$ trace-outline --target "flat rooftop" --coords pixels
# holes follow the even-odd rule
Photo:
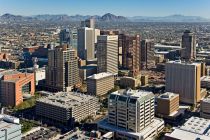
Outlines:
[[[178,96],[180,95],[170,92],[165,92],[167,93],[162,94],[159,96],[158,97],[158,98],[163,99],[164,99],[168,100]]]
[[[142,130],[143,131],[137,132],[131,132],[123,128],[118,127],[108,123],[108,119],[107,118],[101,121],[99,121],[98,126],[109,130],[110,131],[112,131],[127,135],[132,135],[136,136],[140,138],[145,135],[149,133],[150,132],[154,131],[161,126],[164,125],[164,121],[163,120],[158,118],[154,118],[154,121],[149,125]]]
[[[176,128],[174,128],[174,131],[170,134],[166,134],[166,136],[167,136],[182,140],[196,140],[200,139],[205,140],[209,140],[210,138],[210,120],[202,118],[196,117],[191,117],[183,126]]]
[[[92,99],[97,98],[93,96],[92,96],[79,93],[75,92],[57,92],[59,93],[55,93],[50,95],[46,97],[41,98],[36,101],[41,102],[43,102],[44,103],[53,105],[65,108],[72,108],[72,107],[80,105],[91,100]]]
[[[151,92],[140,90],[134,90],[131,89],[127,90],[119,90],[115,92],[111,93],[110,97],[112,95],[117,95],[127,97],[138,99],[139,99],[143,100],[141,101],[146,100],[150,98],[154,97],[154,94]]]
[[[195,65],[196,66],[201,64],[199,63],[191,62],[193,63],[189,62],[183,62],[180,60],[175,60],[177,61],[172,61],[166,62],[170,64],[174,64],[187,65]]]
[[[89,76],[88,79],[99,79],[111,76],[115,76],[111,73],[102,72],[104,73],[100,73]]]
[[[203,99],[202,102],[210,103],[210,94],[209,96]]]
[[[201,76],[201,81],[206,82],[210,82],[210,76],[203,76],[202,78]]]

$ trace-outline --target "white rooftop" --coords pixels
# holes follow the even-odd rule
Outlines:
[[[202,100],[202,102],[210,103],[210,96],[207,97]]]
[[[170,61],[166,63],[170,63],[183,65],[196,65],[194,66],[200,65],[200,63],[190,62],[183,62],[180,60],[176,60],[174,61]]]
[[[167,136],[182,140],[196,140],[200,139],[205,140],[210,140],[210,120],[202,118],[196,117],[191,117],[184,125],[178,128],[174,128],[176,129],[170,134],[166,134],[166,136]]]
[[[202,78],[201,76],[201,81],[208,82],[210,82],[210,76],[203,76]]]
[[[99,79],[111,76],[115,76],[111,73],[108,73],[104,72],[102,73],[94,74],[88,77],[90,79]]]
[[[126,90],[119,90],[115,92],[111,93],[114,94],[119,95],[123,95],[127,96],[140,98],[150,95],[150,96],[154,96],[155,95],[151,92],[140,90],[135,90],[130,89]]]

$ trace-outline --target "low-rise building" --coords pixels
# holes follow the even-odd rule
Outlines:
[[[112,73],[108,73],[104,72],[102,73],[95,74],[93,75],[88,77],[87,80],[87,90],[88,94],[99,96],[103,96],[103,95],[107,94],[107,92],[113,88],[114,88],[114,75]]]
[[[204,88],[208,88],[209,90],[210,86],[210,76],[205,76],[201,77],[201,87]]]
[[[158,97],[157,98],[157,114],[164,115],[168,116],[175,112],[179,110],[179,95],[177,94],[172,93],[168,92],[167,92],[163,94]]]
[[[37,100],[36,105],[36,114],[44,118],[49,119],[62,124],[64,125],[71,126],[77,121],[78,122],[88,117],[88,116],[96,114],[100,107],[98,102],[98,98],[92,96],[79,93],[69,92],[60,92],[41,98]]]
[[[208,97],[202,100],[201,99],[200,112],[200,116],[207,119],[210,119],[210,96],[208,96]]]
[[[2,114],[0,116],[0,139],[3,140],[21,140],[21,124],[19,124],[19,119],[14,117]]]
[[[210,138],[210,120],[208,119],[201,118],[197,117],[191,117],[188,121],[184,123],[185,124],[179,127],[175,127],[173,132],[171,133],[166,133],[165,136],[165,140],[209,140]]]
[[[132,88],[133,88],[137,87],[141,85],[141,83],[140,79],[138,79],[131,77],[121,77],[120,80],[120,86],[123,88],[129,88],[127,87]]]
[[[34,95],[35,90],[34,75],[33,73],[22,73],[15,70],[6,70],[0,73],[0,102],[1,102],[3,106],[16,106],[23,102],[24,97],[25,98],[29,98],[29,97]]]

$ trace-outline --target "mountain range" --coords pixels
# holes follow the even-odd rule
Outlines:
[[[113,14],[109,13],[106,14],[102,16],[96,15],[92,15],[94,16],[89,15],[83,16],[85,15],[79,15],[71,16],[63,14],[59,15],[51,15],[47,14],[41,15],[28,16],[14,15],[8,13],[1,16],[0,17],[0,21],[9,21],[13,22],[18,21],[47,21],[51,22],[66,21],[80,21],[91,18],[95,18],[97,20],[95,21],[104,22],[210,22],[210,19],[205,18],[198,16],[191,16],[177,15],[173,15],[162,17],[155,17],[137,16],[131,17],[117,16]]]

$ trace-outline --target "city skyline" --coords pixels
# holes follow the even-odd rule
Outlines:
[[[182,1],[176,0],[144,0],[138,1],[140,0],[134,0],[130,1],[126,0],[120,1],[120,3],[117,1],[105,0],[107,1],[90,0],[92,1],[80,0],[76,1],[70,0],[64,0],[61,2],[57,0],[52,1],[48,0],[43,1],[39,0],[34,1],[32,0],[23,0],[19,1],[15,0],[0,0],[0,15],[7,13],[11,13],[11,14],[28,16],[42,14],[61,14],[74,15],[78,14],[83,15],[102,15],[106,13],[112,13],[118,15],[129,17],[138,16],[148,16],[150,17],[155,16],[159,17],[160,16],[165,16],[177,14],[189,16],[199,16],[207,18],[210,18],[208,14],[210,11],[209,7],[210,1],[206,0],[186,0]]]

